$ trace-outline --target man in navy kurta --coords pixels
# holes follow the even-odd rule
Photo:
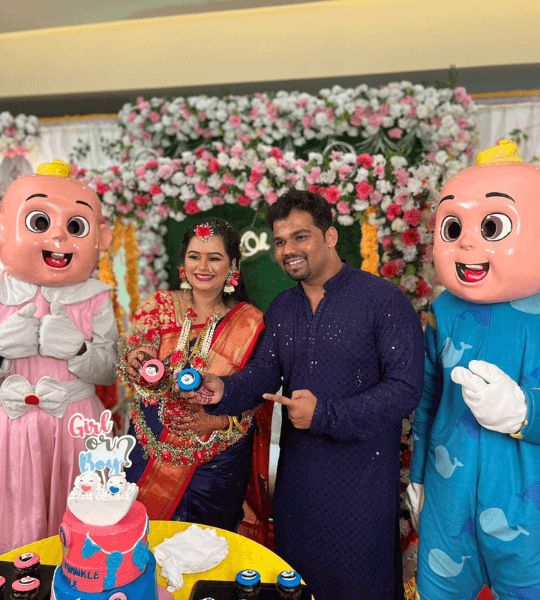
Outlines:
[[[268,219],[273,227],[277,261],[299,285],[278,295],[265,316],[266,328],[255,354],[245,368],[228,379],[208,375],[204,386],[213,393],[213,411],[234,414],[261,403],[261,396],[284,404],[279,460],[273,505],[276,552],[296,569],[311,588],[316,600],[394,600],[403,598],[399,525],[399,454],[402,420],[415,409],[421,394],[423,371],[423,339],[419,320],[406,296],[395,285],[343,263],[336,253],[337,231],[331,225],[331,210],[325,199],[308,192],[290,191],[271,207]],[[283,385],[283,397],[268,393],[277,391]],[[193,399],[204,402],[200,394]]]

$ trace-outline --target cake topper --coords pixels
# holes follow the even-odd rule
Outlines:
[[[99,422],[75,412],[68,421],[68,430],[72,437],[85,439],[86,450],[79,453],[79,465],[81,473],[75,480],[74,488],[68,497],[68,507],[75,516],[85,523],[93,525],[111,525],[117,523],[127,514],[138,494],[138,486],[133,483],[128,483],[123,469],[132,465],[129,456],[135,445],[135,438],[129,435],[111,437],[112,428],[111,411],[106,409],[102,414]]]

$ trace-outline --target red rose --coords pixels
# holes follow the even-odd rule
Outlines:
[[[411,226],[419,226],[422,215],[422,211],[415,209],[405,211],[404,215],[404,219],[407,224]]]
[[[362,200],[366,200],[367,199],[374,188],[367,182],[366,181],[362,181],[356,185],[357,197],[358,198]]]
[[[328,203],[332,204],[336,204],[339,200],[341,196],[341,194],[339,190],[336,186],[331,186],[324,191],[324,196]]]
[[[262,179],[263,177],[261,173],[257,171],[251,171],[250,177],[250,181],[253,185],[257,185]]]
[[[308,186],[308,191],[314,193],[318,194],[324,197],[325,189],[324,187],[311,184],[311,185]]]
[[[250,205],[251,204],[251,200],[245,196],[241,195],[240,194],[237,200],[237,203],[242,206],[246,207]]]
[[[96,185],[96,190],[97,194],[102,195],[110,189],[109,186],[100,182],[99,181]]]
[[[212,159],[209,164],[208,167],[208,171],[211,173],[216,173],[219,171],[220,167],[220,165],[217,159]]]
[[[150,194],[154,196],[162,193],[162,191],[159,185],[157,184],[153,184],[150,189]]]
[[[275,147],[270,151],[269,156],[273,157],[279,160],[283,158],[283,154],[281,150],[279,148]]]
[[[403,467],[408,468],[410,465],[412,454],[412,452],[408,449],[404,451],[403,451],[401,455],[401,462]]]
[[[373,157],[368,154],[363,153],[365,154],[358,155],[356,161],[358,165],[364,167],[362,168],[370,169],[373,165],[374,161]]]
[[[186,214],[196,214],[202,211],[199,207],[196,198],[185,203],[184,208]]]
[[[432,294],[432,289],[423,279],[419,278],[417,285],[416,291],[416,295],[418,298],[422,298],[427,297]]]
[[[404,243],[409,246],[416,245],[420,242],[420,236],[419,232],[415,229],[407,229],[401,236],[401,238]]]
[[[145,168],[150,169],[157,168],[158,164],[158,162],[156,161],[150,161],[146,163]]]

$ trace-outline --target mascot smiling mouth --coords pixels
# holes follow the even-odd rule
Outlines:
[[[60,253],[42,250],[42,254],[45,261],[47,265],[56,268],[63,268],[67,266],[71,261],[73,254],[71,253]]]
[[[456,270],[459,280],[469,283],[473,283],[478,282],[482,280],[487,276],[489,269],[489,263],[485,262],[487,263],[473,264],[456,263]]]

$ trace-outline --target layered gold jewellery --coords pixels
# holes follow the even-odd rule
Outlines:
[[[179,339],[174,352],[163,360],[165,371],[162,384],[156,390],[150,390],[143,385],[130,381],[127,375],[127,357],[130,352],[141,346],[151,346],[159,348],[160,340],[159,332],[155,330],[141,332],[129,337],[122,343],[119,371],[124,381],[133,385],[136,399],[132,406],[132,420],[137,438],[145,450],[145,458],[153,458],[182,465],[192,465],[203,464],[241,439],[249,429],[253,421],[253,412],[244,413],[241,419],[229,417],[229,429],[213,431],[208,440],[204,441],[193,431],[175,434],[174,444],[166,443],[159,440],[148,425],[141,404],[158,407],[159,420],[166,428],[171,417],[180,416],[190,416],[192,411],[188,403],[179,397],[180,390],[173,388],[173,383],[188,363],[199,372],[208,368],[208,356],[213,337],[220,319],[221,303],[214,309],[192,347],[190,347],[190,338],[193,323],[197,317],[190,302],[185,312]]]

